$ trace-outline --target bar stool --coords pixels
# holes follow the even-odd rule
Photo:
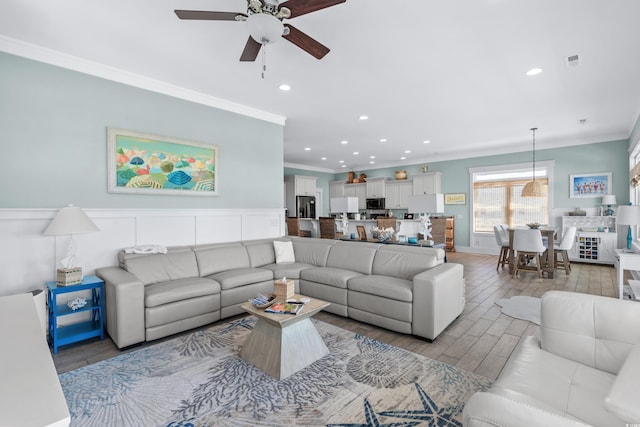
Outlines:
[[[515,265],[513,271],[513,278],[517,276],[518,271],[536,271],[541,278],[542,276],[542,255],[546,249],[542,242],[542,236],[540,230],[536,229],[525,230],[514,230],[513,245],[513,250],[516,251]],[[535,267],[528,265],[531,258],[534,258],[536,263]]]
[[[571,266],[568,255],[568,251],[572,248],[574,243],[577,230],[577,227],[568,227],[565,232],[560,243],[556,246],[554,243],[554,268],[558,269],[560,265],[558,258],[559,254],[561,258],[560,262],[562,263],[560,268],[564,269],[566,276],[571,272]]]

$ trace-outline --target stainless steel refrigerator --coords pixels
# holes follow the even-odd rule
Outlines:
[[[313,196],[296,196],[296,216],[300,218],[316,218],[316,198]]]

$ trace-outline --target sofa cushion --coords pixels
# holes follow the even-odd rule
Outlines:
[[[364,275],[349,279],[346,287],[350,290],[382,297],[386,299],[391,299],[406,302],[413,302],[413,293],[412,289],[413,285],[411,281],[388,276],[372,275]]]
[[[443,263],[444,261],[444,251],[441,249],[421,247],[416,247],[392,245],[383,245],[376,253],[373,262],[372,273],[377,275],[397,277],[403,279],[412,280],[415,275]]]
[[[273,279],[280,279],[283,277],[290,279],[300,279],[300,272],[305,269],[315,268],[315,266],[308,264],[295,262],[293,263],[285,263],[265,265],[260,268],[262,268],[271,270],[273,273]]]
[[[362,274],[371,274],[372,270],[372,265],[375,254],[381,245],[374,243],[365,243],[339,242],[332,246],[328,256],[326,266],[341,269],[355,271]]]
[[[295,258],[293,246],[292,242],[289,241],[285,242],[277,241],[273,241],[273,245],[275,253],[276,262],[277,264],[284,263],[291,263],[295,262]]]
[[[209,279],[196,277],[196,278],[179,279],[147,285],[145,288],[145,293],[144,297],[145,307],[155,307],[160,305],[182,300],[208,295],[220,293],[221,286],[218,282]]]
[[[271,270],[260,268],[239,268],[217,273],[207,276],[207,277],[214,280],[220,284],[222,290],[226,290],[246,285],[267,281],[273,280],[273,273]]]
[[[607,372],[596,369],[542,350],[537,338],[530,336],[525,338],[514,351],[491,391],[515,400],[526,399],[527,403],[570,417],[579,419],[595,426],[605,427],[626,424],[606,409],[604,405],[605,397],[614,383],[615,376]]]
[[[182,248],[169,248],[167,254],[125,254],[122,250],[119,255],[121,266],[127,271],[133,274],[145,285],[173,280],[199,276],[196,258],[191,248]]]
[[[339,288],[346,289],[348,280],[360,276],[362,274],[349,270],[327,267],[313,267],[315,268],[304,269],[300,271],[300,278],[310,282],[320,283]]]
[[[244,242],[243,243],[247,251],[250,261],[250,266],[254,268],[275,263],[275,257],[273,241],[271,238],[267,240],[260,240]]]
[[[232,243],[230,244],[219,244],[193,248],[194,249],[201,278],[217,273],[224,271],[251,267],[248,253],[246,247],[239,243]]]
[[[337,243],[337,240],[323,239],[297,238],[291,238],[294,247],[295,261],[298,262],[318,266],[326,266],[327,259],[331,247]]]

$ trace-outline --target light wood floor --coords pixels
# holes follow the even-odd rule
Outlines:
[[[515,295],[540,296],[549,290],[561,290],[616,297],[616,270],[612,266],[572,263],[573,268],[569,277],[557,269],[554,279],[539,279],[535,273],[525,272],[513,280],[507,271],[496,272],[497,256],[457,253],[447,253],[448,261],[463,264],[466,283],[466,306],[463,313],[432,343],[410,336],[397,333],[324,312],[317,314],[315,318],[376,339],[493,379],[497,377],[512,351],[523,336],[539,334],[539,327],[533,323],[509,317],[501,313],[500,308],[493,303],[496,299]],[[78,368],[122,353],[108,337],[103,341],[95,340],[64,347],[53,358],[59,373]],[[132,351],[150,343],[126,350]]]

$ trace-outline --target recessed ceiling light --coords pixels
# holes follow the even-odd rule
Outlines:
[[[368,120],[369,117],[366,115],[360,115],[359,118],[359,120]]]
[[[287,91],[291,90],[291,86],[287,84],[281,84],[279,87],[280,90],[283,91]]]
[[[381,137],[380,142],[387,142],[387,139],[386,138],[382,138]]]
[[[355,151],[354,150],[353,155],[359,155],[359,152]]]
[[[343,164],[341,167],[344,168],[347,166]]]
[[[309,147],[305,147],[304,150],[307,151],[311,151],[311,148]]]
[[[369,164],[375,164],[375,161],[369,161]]]
[[[543,71],[541,68],[533,68],[526,72],[527,77],[528,76],[533,76],[539,74]]]
[[[411,150],[405,150],[404,153],[407,154],[411,153]]]
[[[327,160],[327,157],[322,157],[321,160]]]
[[[375,155],[371,155],[370,158],[370,159],[374,159],[377,157]]]
[[[344,163],[344,160],[339,160],[339,163]]]
[[[423,142],[424,144],[428,144],[432,142],[429,140],[424,140]]]
[[[403,156],[399,159],[402,160],[406,160],[406,156]]]
[[[349,141],[343,140],[342,139],[341,144],[345,145],[349,143],[347,142]]]

